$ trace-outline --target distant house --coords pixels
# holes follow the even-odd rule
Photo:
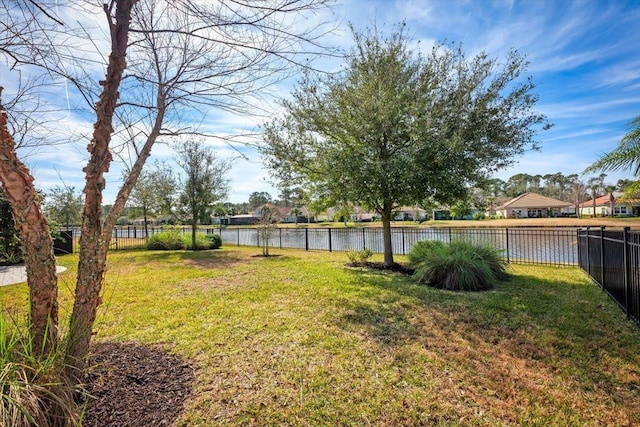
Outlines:
[[[510,200],[496,208],[496,214],[505,218],[540,218],[561,216],[562,212],[569,208],[572,204],[567,202],[548,197],[536,193],[528,192],[520,195]]]
[[[623,193],[619,192],[613,192],[612,194],[608,194],[595,198],[595,210],[594,207],[594,200],[592,199],[580,204],[580,214],[583,216],[611,216],[612,214],[615,216],[621,215],[636,216],[640,216],[640,199],[630,199],[623,201],[619,201]],[[613,213],[611,209],[613,203]],[[613,196],[613,200],[611,200],[611,196]]]
[[[363,208],[359,207],[355,207],[352,212],[350,216],[350,220],[354,222],[370,222],[375,220],[377,214],[369,212]]]
[[[254,225],[258,223],[260,218],[254,215],[248,214],[242,215],[237,215],[219,218],[214,218],[213,221],[214,224],[229,225]]]
[[[426,219],[426,211],[419,207],[411,207],[403,206],[398,210],[394,220],[399,221],[422,221]]]
[[[281,218],[281,223],[304,223],[311,222],[311,215],[307,208],[305,206],[301,207],[297,207],[289,208],[283,211]]]

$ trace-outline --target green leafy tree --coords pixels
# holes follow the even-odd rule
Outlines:
[[[45,199],[44,208],[47,218],[59,224],[64,224],[68,230],[71,224],[80,224],[83,205],[83,198],[81,193],[75,191],[75,187],[63,186],[53,186]]]
[[[145,236],[149,236],[148,229],[148,215],[156,215],[169,214],[171,211],[174,195],[177,189],[177,182],[172,169],[168,164],[156,161],[151,170],[147,171],[143,170],[140,175],[137,182],[130,195],[128,204],[141,208],[144,221]],[[126,171],[124,176],[128,176],[130,172]]]
[[[225,176],[231,166],[229,161],[217,157],[209,148],[205,147],[201,141],[195,140],[190,140],[176,147],[178,155],[177,162],[185,175],[185,181],[179,197],[180,207],[180,213],[191,226],[192,248],[196,249],[196,236],[198,221],[214,204],[227,196],[229,188],[228,181]]]
[[[254,210],[259,207],[272,202],[272,196],[267,192],[252,192],[249,197],[248,203],[251,209]]]
[[[14,218],[12,212],[11,205],[7,201],[4,192],[0,188],[0,262],[4,262],[11,263],[12,260],[20,261],[22,259],[21,252],[22,252],[18,233],[15,226]]]
[[[504,191],[506,196],[511,197],[516,197],[526,192],[531,191],[534,187],[533,183],[534,177],[528,174],[524,173],[519,173],[510,177],[507,181],[504,186]]]
[[[290,101],[284,101],[285,117],[275,119],[265,126],[265,144],[263,151],[266,162],[279,180],[300,183],[319,183],[337,200],[344,200],[378,213],[382,218],[385,266],[394,264],[391,238],[391,221],[397,207],[434,201],[449,205],[466,196],[467,190],[474,182],[511,163],[513,157],[536,145],[534,139],[537,125],[546,125],[546,117],[532,110],[537,100],[531,79],[519,80],[527,64],[515,51],[510,52],[503,65],[482,53],[470,59],[456,46],[437,46],[426,56],[409,51],[404,25],[396,28],[392,36],[384,37],[376,30],[354,32],[355,46],[348,57],[344,72],[330,75],[309,73],[299,84]]]

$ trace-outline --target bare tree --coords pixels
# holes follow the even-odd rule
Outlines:
[[[266,257],[270,256],[269,249],[271,244],[271,240],[276,231],[277,227],[276,223],[280,220],[275,206],[266,204],[259,208],[261,213],[257,227],[260,240],[260,245],[262,249],[262,255]]]
[[[295,26],[294,17],[325,6],[328,0],[274,0],[197,2],[186,0],[168,2],[152,0],[112,0],[104,5],[103,12],[108,24],[109,52],[106,74],[96,86],[92,71],[102,57],[86,53],[90,47],[100,48],[102,43],[91,38],[90,30],[82,26],[69,29],[62,14],[58,16],[55,1],[2,0],[1,6],[8,19],[1,23],[0,51],[16,68],[42,66],[48,75],[66,79],[93,108],[96,122],[87,148],[90,157],[85,168],[84,203],[80,244],[81,249],[73,310],[70,320],[68,343],[65,353],[65,365],[75,377],[84,366],[100,296],[112,230],[156,142],[165,135],[208,133],[207,129],[192,124],[202,122],[211,109],[235,112],[255,111],[259,106],[260,90],[282,77],[291,66],[320,51],[315,38],[321,31]],[[31,302],[31,332],[36,343],[43,343],[42,348],[50,348],[57,341],[57,280],[51,242],[46,221],[40,210],[32,178],[16,154],[16,142],[2,113],[0,154],[9,160],[0,169],[0,177],[14,212],[28,256],[26,260]],[[131,168],[106,218],[101,220],[103,193],[114,154],[130,154]],[[74,4],[84,13],[96,13],[91,2]]]

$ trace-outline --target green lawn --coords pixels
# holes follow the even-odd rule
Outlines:
[[[196,384],[179,422],[179,426],[250,425],[348,425],[352,426],[441,425],[576,425],[634,425],[640,423],[640,329],[626,320],[620,310],[576,268],[513,266],[514,279],[486,293],[453,293],[414,285],[409,279],[395,274],[345,267],[346,254],[275,250],[276,257],[259,258],[260,248],[226,248],[222,250],[192,253],[131,251],[111,254],[103,299],[96,326],[96,340],[158,344],[196,366]],[[2,309],[17,319],[25,309],[26,285],[0,287]],[[67,316],[77,255],[59,258],[70,269],[61,276],[62,314]]]

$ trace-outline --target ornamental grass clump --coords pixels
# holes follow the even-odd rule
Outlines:
[[[413,276],[418,283],[441,289],[478,291],[492,289],[497,281],[506,280],[509,276],[506,270],[506,264],[502,259],[498,250],[487,246],[478,246],[462,241],[455,241],[449,244],[438,241],[422,241],[415,244],[408,256],[411,266],[416,270]]]
[[[348,251],[346,254],[352,266],[365,266],[373,254],[372,250],[366,248],[362,250],[356,250]]]
[[[28,340],[17,334],[15,329],[11,328],[4,316],[0,316],[0,426],[25,427],[73,427],[81,425],[81,408],[75,403],[75,397],[83,394],[81,388],[68,385],[63,379],[62,372],[63,355],[61,351],[53,351],[44,356],[36,356]]]

